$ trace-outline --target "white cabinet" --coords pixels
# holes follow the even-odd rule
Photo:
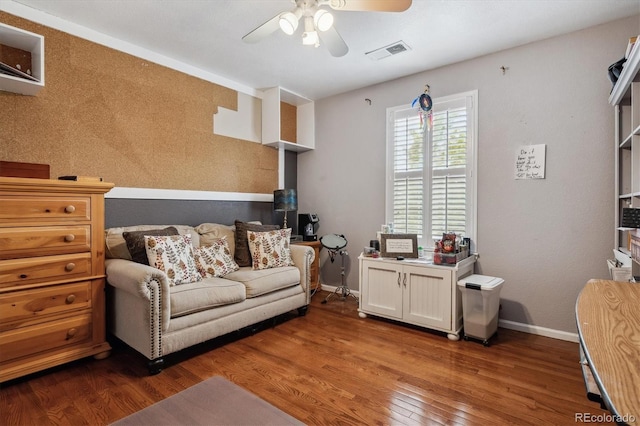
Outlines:
[[[453,340],[457,340],[462,326],[462,311],[461,294],[457,287],[457,280],[474,272],[475,255],[463,260],[453,267],[435,265],[427,262],[397,261],[393,259],[371,258],[360,256],[360,282],[359,315],[364,319],[368,314],[395,320],[444,332]]]
[[[44,37],[40,35],[36,34],[0,23],[0,45],[20,49],[31,53],[31,64],[30,75],[36,79],[36,81],[11,75],[0,73],[0,90],[27,95],[36,95],[44,86]],[[25,72],[28,70],[20,70]]]
[[[315,115],[314,102],[279,87],[275,87],[264,90],[262,101],[262,144],[297,152],[302,152],[314,149],[315,137]],[[295,135],[295,140],[287,140],[283,135],[283,127],[292,128]],[[283,107],[289,105],[294,114],[283,114]]]
[[[615,208],[615,248],[624,256],[630,257],[631,234],[638,232],[633,229],[622,227],[622,208],[640,208],[640,42],[636,42],[625,64],[622,72],[611,93],[609,100],[610,104],[615,106],[615,165],[616,169],[615,192],[616,199]],[[632,272],[634,276],[640,275],[640,259],[635,259],[632,263]]]

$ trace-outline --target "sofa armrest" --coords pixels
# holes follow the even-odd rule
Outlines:
[[[301,284],[305,290],[307,297],[307,303],[310,303],[310,288],[311,276],[310,274],[311,266],[315,258],[315,251],[309,246],[291,244],[290,247],[291,257],[295,266],[299,269],[300,273]]]
[[[167,275],[162,271],[153,267],[122,259],[106,259],[105,263],[107,279],[108,284],[120,290],[124,291],[145,301],[152,307],[159,311],[158,319],[162,330],[168,329],[170,317],[170,290],[169,281]]]

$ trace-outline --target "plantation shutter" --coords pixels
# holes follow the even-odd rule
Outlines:
[[[430,164],[431,176],[431,239],[440,239],[443,232],[454,232],[460,235],[466,235],[467,189],[466,169],[467,163],[467,114],[466,107],[463,101],[450,101],[437,106],[433,119],[433,129],[431,135],[431,160]]]
[[[430,130],[426,129],[417,108],[399,107],[390,109],[389,143],[387,202],[388,220],[393,222],[396,233],[416,233],[422,245],[433,246],[433,241],[441,238],[443,232],[454,232],[460,235],[469,236],[470,195],[469,166],[471,162],[469,145],[472,138],[469,131],[474,116],[469,112],[472,104],[468,96],[456,96],[439,101],[434,98],[433,111],[433,122]]]
[[[419,117],[414,109],[399,111],[395,118],[394,123],[393,178],[393,222],[396,233],[414,233],[421,236],[423,232],[424,212],[424,154],[425,150],[423,132]]]

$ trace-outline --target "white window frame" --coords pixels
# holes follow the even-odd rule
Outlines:
[[[468,113],[467,117],[466,188],[466,198],[465,221],[466,234],[463,236],[471,238],[473,251],[477,252],[478,243],[477,238],[477,158],[478,136],[478,90],[465,92],[438,98],[433,98],[433,110],[437,110],[439,105],[458,100],[465,99]],[[395,127],[394,118],[396,113],[411,108],[409,104],[387,108],[387,152],[385,202],[385,223],[393,222],[394,213],[393,209],[394,187],[394,135]],[[428,250],[433,250],[434,242],[431,236],[431,222],[430,217],[431,201],[430,196],[431,190],[431,167],[423,167],[423,233],[418,244]],[[423,149],[424,155],[423,164],[428,164],[426,156],[430,154],[431,148],[430,144]],[[419,115],[419,109],[414,106],[415,114]],[[425,131],[425,136],[429,136]]]

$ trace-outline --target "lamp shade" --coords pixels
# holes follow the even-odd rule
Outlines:
[[[274,191],[274,211],[297,211],[298,207],[297,194],[295,189],[280,189]]]

